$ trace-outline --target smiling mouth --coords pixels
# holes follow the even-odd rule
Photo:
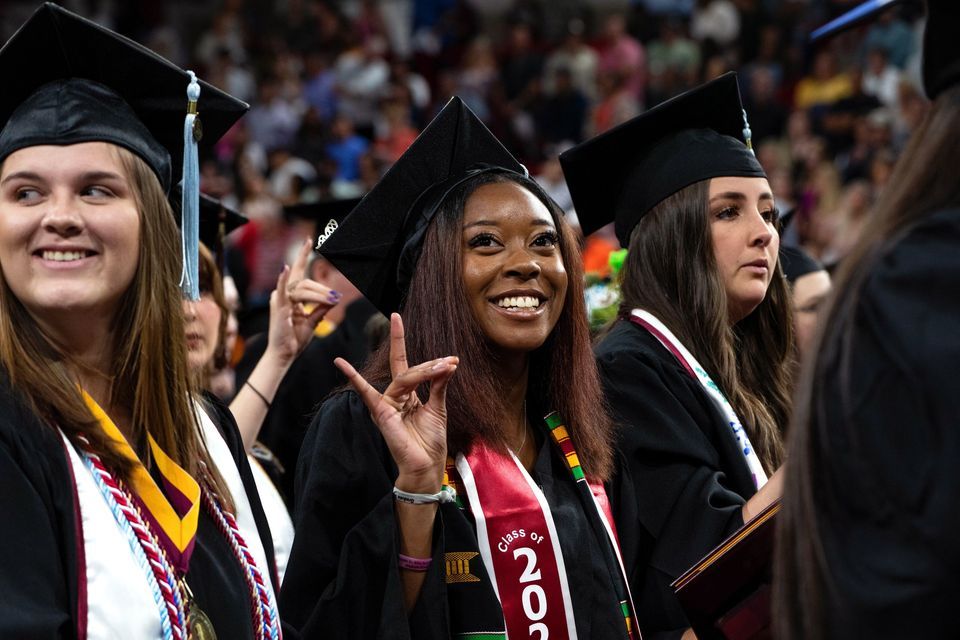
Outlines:
[[[494,305],[506,310],[515,311],[533,310],[538,308],[546,301],[534,296],[508,296],[493,300]]]
[[[67,262],[78,261],[94,255],[94,252],[85,250],[69,250],[65,251],[53,250],[42,250],[34,253],[45,261],[60,262]]]

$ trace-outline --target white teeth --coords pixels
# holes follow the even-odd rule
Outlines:
[[[496,303],[503,308],[514,308],[521,309],[536,308],[540,306],[540,301],[537,297],[525,296],[518,297],[508,297],[502,298]]]
[[[44,250],[42,256],[44,260],[65,262],[79,260],[85,257],[85,252],[81,251],[54,251]]]

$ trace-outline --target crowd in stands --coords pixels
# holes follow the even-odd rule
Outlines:
[[[850,0],[522,0],[217,0],[160,2],[77,0],[63,4],[143,43],[251,105],[250,113],[228,134],[202,166],[202,190],[239,209],[253,221],[232,238],[249,272],[241,297],[246,304],[262,304],[303,236],[283,218],[284,205],[362,195],[379,179],[452,95],[459,95],[530,170],[564,209],[573,209],[556,158],[565,148],[621,123],[665,99],[731,69],[738,71],[757,154],[770,178],[782,213],[794,211],[784,243],[800,244],[830,266],[840,260],[855,239],[909,135],[927,107],[919,82],[920,6],[905,5],[891,10],[878,22],[815,49],[806,42],[811,29],[856,4]],[[0,14],[0,37],[6,39],[36,4],[8,0]],[[593,271],[607,269],[606,253],[617,245],[600,235],[601,257],[586,255]]]

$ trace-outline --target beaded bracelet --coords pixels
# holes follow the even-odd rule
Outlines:
[[[418,558],[409,556],[402,554],[398,554],[398,566],[402,569],[418,572],[424,572],[428,570],[432,562],[432,558]]]
[[[444,487],[438,492],[434,494],[412,493],[404,491],[394,486],[393,491],[396,500],[407,504],[418,505],[441,503],[454,502],[456,494],[450,487]]]

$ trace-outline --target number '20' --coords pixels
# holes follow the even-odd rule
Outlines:
[[[537,640],[549,640],[549,630],[545,623],[539,621],[545,617],[547,612],[547,602],[544,590],[537,582],[541,579],[541,573],[537,566],[537,556],[535,551],[528,547],[514,549],[514,558],[519,560],[522,556],[527,563],[519,580],[520,584],[526,584],[522,592],[521,599],[524,613],[529,620],[534,621],[529,626],[529,637],[534,637],[535,632]]]

